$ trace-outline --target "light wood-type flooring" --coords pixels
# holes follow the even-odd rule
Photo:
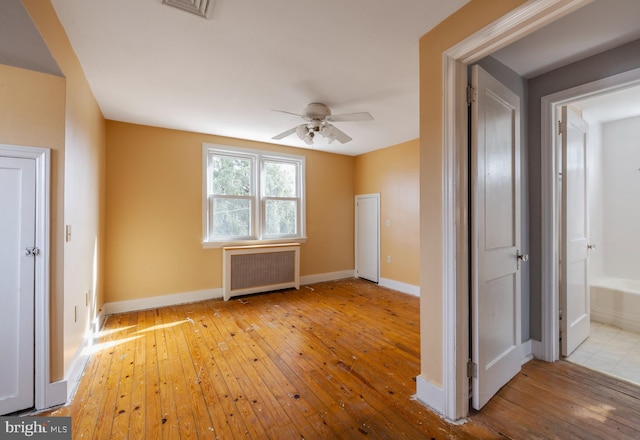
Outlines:
[[[566,362],[546,363],[533,360],[478,413],[472,413],[465,424],[449,424],[415,400],[416,377],[420,372],[419,335],[419,299],[354,278],[302,287],[299,291],[291,290],[234,298],[227,302],[217,300],[110,316],[96,341],[74,399],[67,405],[48,414],[72,417],[73,439],[395,439],[605,439],[640,438],[640,390],[636,387]]]

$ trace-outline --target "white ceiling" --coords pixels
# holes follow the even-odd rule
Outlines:
[[[211,21],[162,4],[162,0],[52,0],[105,117],[116,120],[309,148],[294,135],[276,143],[271,137],[302,122],[298,117],[270,111],[274,108],[298,113],[310,102],[322,102],[330,106],[335,114],[368,111],[376,121],[335,123],[354,139],[347,144],[316,142],[314,149],[355,155],[419,137],[418,39],[468,0],[402,0],[394,3],[382,0],[326,0],[320,3],[307,0],[273,0],[267,1],[216,0]],[[537,75],[640,37],[640,0],[598,0],[493,55],[526,78]],[[40,70],[28,65],[35,56],[26,57],[28,42],[40,53],[45,43],[34,38],[34,26],[0,26],[0,41],[12,42],[0,48],[0,63]],[[16,22],[24,12],[20,0],[1,0],[0,17],[19,9]],[[48,52],[42,58],[46,69],[58,69]],[[616,100],[613,108],[631,107]],[[632,97],[628,90],[622,97]]]
[[[162,4],[160,0],[51,0],[74,48],[105,117],[109,119],[274,143],[271,137],[303,122],[299,117],[270,111],[275,108],[300,114],[308,102],[326,103],[335,114],[367,111],[376,119],[372,122],[345,122],[334,124],[353,138],[348,144],[317,142],[312,148],[353,155],[419,138],[419,72],[418,41],[421,36],[464,4],[468,0],[390,0],[272,0],[266,1],[216,0],[211,21]],[[299,147],[307,146],[293,134],[278,143]]]
[[[587,99],[574,103],[588,115],[590,121],[599,123],[603,123],[640,116],[640,86],[625,88]]]

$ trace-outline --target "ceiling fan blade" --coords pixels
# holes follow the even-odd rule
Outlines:
[[[300,117],[302,117],[304,116],[300,114],[287,111],[275,109],[271,109],[271,111],[283,113],[292,115]]]
[[[332,115],[327,118],[329,121],[336,122],[359,121],[370,121],[374,119],[370,113],[366,112],[359,112],[355,113],[350,113],[346,114]]]
[[[331,127],[332,132],[335,136],[335,139],[339,141],[339,142],[343,144],[348,142],[352,140],[352,138],[342,131],[336,127],[332,125],[328,125]]]
[[[294,127],[281,133],[273,137],[271,138],[275,140],[280,140],[290,135],[295,133],[298,127]]]

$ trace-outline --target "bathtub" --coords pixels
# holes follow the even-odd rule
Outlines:
[[[590,288],[591,310],[591,319],[595,321],[612,325],[627,330],[640,332],[640,281],[609,277],[604,277],[598,279],[591,283]]]

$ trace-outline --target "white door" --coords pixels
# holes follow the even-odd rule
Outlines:
[[[379,194],[372,194],[370,195],[360,195],[356,196],[356,212],[355,216],[356,224],[355,250],[356,264],[356,277],[363,278],[375,282],[379,282]]]
[[[471,159],[472,185],[472,217],[471,221],[472,283],[471,305],[472,313],[472,406],[477,409],[483,407],[496,392],[520,371],[521,363],[520,345],[521,327],[520,265],[529,258],[521,254],[520,219],[520,104],[519,97],[478,66],[472,66],[472,86],[474,90],[472,105]]]
[[[0,351],[2,358],[0,365],[0,415],[32,407],[34,403],[34,283],[35,257],[25,255],[25,249],[35,247],[35,160],[31,159],[0,157],[0,327]]]
[[[562,356],[568,356],[590,335],[590,305],[588,277],[588,212],[587,171],[587,140],[588,124],[573,110],[565,106],[562,109],[561,135],[562,139],[562,209],[560,269],[561,349]]]

